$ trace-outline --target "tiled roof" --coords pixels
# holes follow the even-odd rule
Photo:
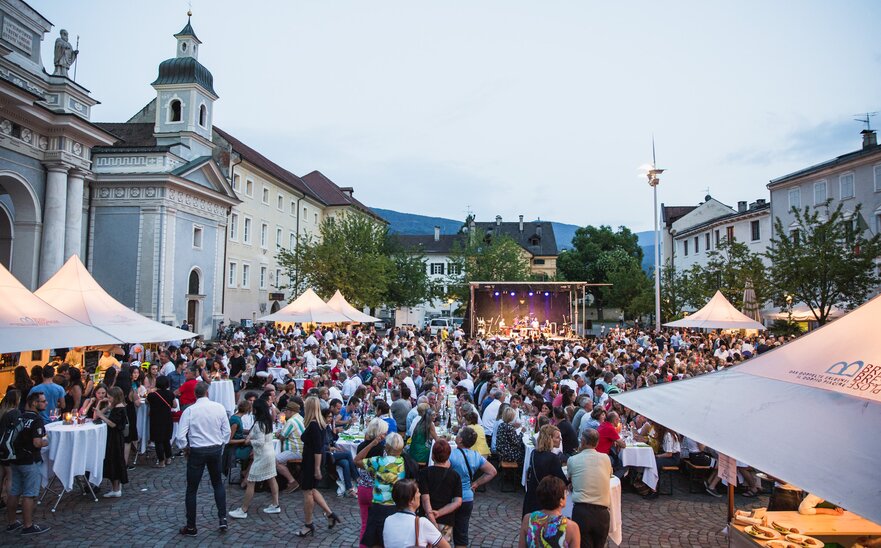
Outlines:
[[[331,206],[350,206],[379,220],[385,222],[385,220],[368,207],[356,199],[351,194],[351,187],[347,188],[350,192],[345,191],[319,171],[315,170],[301,177],[306,186],[326,205]]]
[[[460,234],[448,235],[441,235],[436,242],[434,235],[405,235],[397,234],[393,236],[406,250],[418,250],[426,253],[449,254],[453,248],[454,242],[461,241],[464,245],[464,235]]]
[[[149,148],[159,150],[168,150],[169,146],[157,147],[155,138],[153,132],[154,128],[154,124],[150,123],[115,123],[97,122],[95,125],[119,138],[119,140],[110,147],[95,147],[93,150],[97,152],[120,148]]]
[[[673,223],[698,207],[699,206],[666,206],[662,205],[662,223],[668,226],[672,226]]]
[[[300,177],[283,168],[217,126],[214,126],[213,130],[231,145],[234,151],[240,155],[242,159],[289,185],[299,192],[305,195],[321,201],[319,197],[309,190]]]
[[[819,172],[826,169],[846,164],[852,161],[858,160],[865,156],[867,156],[881,152],[881,145],[875,145],[845,154],[824,162],[811,166],[772,180],[768,183],[767,187],[771,188],[796,179]]]
[[[522,232],[518,222],[479,222],[475,223],[476,228],[495,234],[502,234],[510,237],[523,248],[535,256],[558,256],[558,250],[552,223],[548,222],[538,221],[534,222],[524,222]]]

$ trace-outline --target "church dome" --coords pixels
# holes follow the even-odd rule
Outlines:
[[[165,60],[159,65],[158,78],[151,84],[154,86],[164,84],[174,84],[195,83],[201,86],[214,95],[217,95],[213,88],[213,76],[207,68],[192,57],[178,57]]]

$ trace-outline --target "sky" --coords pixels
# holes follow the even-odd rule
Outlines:
[[[192,24],[202,43],[198,59],[214,74],[216,124],[299,176],[318,169],[341,186],[354,186],[356,197],[369,206],[460,219],[470,210],[483,220],[524,216],[583,225],[624,225],[636,230],[652,229],[652,192],[638,168],[651,162],[653,135],[662,176],[658,200],[669,205],[697,205],[707,192],[728,205],[768,197],[767,181],[861,147],[859,113],[881,110],[881,1],[858,1],[616,2],[491,0],[401,1],[265,1],[192,0]],[[93,109],[93,121],[125,121],[153,98],[158,63],[175,55],[175,34],[185,25],[189,1],[28,0],[55,26],[43,42],[43,62],[51,66],[53,41],[62,27],[81,40],[76,80],[102,103]]]

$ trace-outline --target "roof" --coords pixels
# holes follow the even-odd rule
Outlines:
[[[721,223],[736,221],[741,217],[748,217],[757,214],[770,214],[770,202],[766,202],[762,204],[756,204],[745,211],[740,211],[725,215],[720,216],[690,227],[675,234],[676,239],[695,232],[700,231],[705,228],[716,224]]]
[[[318,169],[302,176],[302,180],[313,193],[327,206],[347,206],[352,207],[383,222],[387,222],[384,219],[368,207],[353,197],[351,191],[351,187],[347,188],[348,192],[345,191],[322,173]]]
[[[534,256],[558,256],[558,250],[552,223],[540,221],[528,222],[523,222],[523,230],[521,231],[519,222],[504,222],[498,223],[494,222],[476,222],[474,227],[485,230],[488,234],[491,230],[493,235],[500,234],[508,236]],[[533,241],[538,242],[533,245]]]
[[[208,155],[198,157],[178,167],[171,172],[172,175],[178,176],[182,176],[189,171],[194,168],[212,159],[212,156]]]
[[[176,37],[187,36],[191,36],[201,43],[195,33],[193,28],[191,24],[191,19],[188,15],[188,20],[186,24],[183,29],[173,36]]]
[[[837,157],[832,159],[797,171],[772,180],[766,185],[769,189],[800,178],[806,176],[831,168],[849,163],[870,155],[881,153],[881,145],[874,145],[852,152]]]
[[[406,235],[396,234],[392,236],[407,250],[417,250],[425,253],[444,254],[448,254],[452,252],[454,246],[454,242],[461,241],[464,243],[464,235],[460,234],[448,235],[440,235],[439,239],[436,241],[433,234],[429,235]]]
[[[271,175],[277,179],[287,184],[302,194],[320,200],[306,185],[301,178],[289,171],[283,168],[227,132],[214,125],[213,131],[230,144],[235,152],[239,154],[242,159]]]
[[[207,68],[192,57],[176,57],[160,62],[157,79],[151,85],[155,86],[166,84],[179,84],[194,83],[199,85],[217,97],[217,95],[213,87],[213,76]]]
[[[96,153],[113,151],[117,152],[123,149],[129,151],[152,152],[162,152],[170,150],[170,146],[157,146],[157,142],[153,132],[154,128],[154,123],[135,123],[131,122],[117,123],[97,122],[95,125],[120,139],[112,145],[105,147],[95,147],[91,150]]]
[[[699,206],[664,206],[662,203],[662,223],[669,227],[676,221],[689,213]]]

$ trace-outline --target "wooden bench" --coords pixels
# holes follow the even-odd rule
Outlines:
[[[693,464],[690,460],[686,459],[683,462],[685,466],[686,475],[688,480],[689,492],[694,493],[700,492],[703,483],[708,477],[714,468],[708,465],[704,466]]]
[[[662,466],[659,471],[659,479],[657,493],[665,495],[673,495],[673,474],[679,470],[679,466]],[[668,488],[669,489],[662,491],[663,480],[666,476]]]
[[[500,461],[500,469],[501,471],[499,475],[500,485],[500,490],[503,492],[515,492],[519,490],[520,470],[520,465],[516,462]],[[505,489],[505,477],[509,477],[514,488],[510,490]]]

